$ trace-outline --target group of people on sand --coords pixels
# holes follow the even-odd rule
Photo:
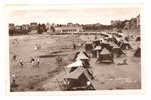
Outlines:
[[[40,58],[38,57],[32,57],[30,63],[31,63],[33,67],[39,67],[40,62]],[[13,61],[14,60],[18,63],[21,68],[23,68],[25,61],[24,63],[22,58],[15,55],[13,57]],[[12,79],[11,84],[11,89],[10,87],[11,90],[9,91],[13,91],[13,89],[14,89],[18,86],[16,82],[16,75],[14,74],[11,75]]]
[[[20,65],[18,66],[23,66],[24,64],[23,63],[23,59],[20,57],[14,54],[12,58],[13,58],[13,61],[15,61]]]
[[[35,67],[39,67],[40,61],[40,57],[36,56],[37,57],[32,57],[31,60],[32,66]]]
[[[39,67],[40,61],[40,57],[36,56],[35,57],[31,57],[30,62],[34,68],[35,66]],[[20,67],[23,67],[25,62],[22,60],[24,59],[16,55],[14,55],[13,58],[14,61],[17,62]]]
[[[15,54],[12,56],[12,60],[16,62],[17,62],[18,66],[22,68],[23,68],[23,67],[25,63],[24,59],[23,61],[24,58],[19,56]],[[33,58],[32,56],[29,63],[31,63],[33,67],[39,67],[40,61],[40,57],[38,56],[34,56]],[[10,87],[11,90],[9,91],[14,91],[12,90],[18,86],[16,82],[16,75],[14,74],[11,75],[12,79],[11,84],[11,89]],[[36,50],[40,49],[40,46],[36,44],[34,48],[34,50]]]

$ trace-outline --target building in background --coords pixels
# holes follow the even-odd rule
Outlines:
[[[15,31],[15,24],[13,23],[9,23],[9,27],[8,25],[9,31],[9,35],[14,35],[15,33],[14,29]]]
[[[15,30],[22,30],[22,26],[20,25],[16,25],[15,28]]]
[[[76,33],[84,31],[82,30],[84,29],[80,26],[75,26],[77,27],[73,26],[64,26],[60,27],[57,27],[53,28],[55,29],[55,32],[62,33]]]
[[[9,26],[9,30],[14,30],[15,26],[15,24],[14,23],[10,23]]]
[[[70,27],[74,26],[74,24],[70,22],[66,24],[68,25],[66,26]]]
[[[29,24],[23,24],[22,26],[22,30],[27,30],[28,32],[30,28]]]
[[[37,30],[38,24],[36,22],[32,22],[31,24],[30,22],[30,29],[33,30]]]

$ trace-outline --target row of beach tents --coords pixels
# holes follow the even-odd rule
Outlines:
[[[64,90],[95,90],[95,85],[94,85],[92,80],[95,79],[92,69],[90,65],[90,58],[93,57],[97,58],[96,62],[103,62],[110,61],[112,64],[114,61],[114,56],[120,57],[122,54],[125,55],[127,54],[123,51],[126,49],[127,50],[132,49],[131,45],[129,44],[128,39],[126,40],[124,40],[124,38],[119,39],[119,35],[111,36],[110,33],[108,39],[105,35],[105,38],[98,39],[92,40],[94,41],[89,41],[85,42],[83,46],[75,55],[73,60],[74,62],[66,66],[67,69],[69,69],[67,73],[66,73],[64,77],[62,86]],[[138,48],[134,54],[134,56],[140,57],[140,48]]]
[[[95,90],[95,88],[92,81],[94,78],[93,73],[90,66],[89,62],[90,58],[89,57],[86,53],[87,52],[85,52],[81,50],[82,51],[77,52],[74,58],[74,62],[73,63],[66,66],[69,71],[65,74],[63,82],[64,84],[63,83],[64,90]]]

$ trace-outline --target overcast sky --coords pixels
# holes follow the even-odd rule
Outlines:
[[[135,17],[139,14],[140,14],[139,8],[102,8],[96,8],[92,7],[94,8],[78,8],[74,9],[70,8],[63,9],[59,8],[55,9],[56,8],[48,9],[21,9],[9,10],[8,17],[8,22],[11,23],[19,24],[19,25],[23,24],[27,24],[31,22],[45,23],[49,22],[51,25],[51,23],[60,24],[65,24],[69,22],[83,24],[91,24],[96,23],[107,24],[109,25],[111,20],[122,20],[129,19],[133,17]]]

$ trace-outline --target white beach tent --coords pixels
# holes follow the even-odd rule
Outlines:
[[[77,57],[76,60],[89,59],[83,52],[80,52]]]

